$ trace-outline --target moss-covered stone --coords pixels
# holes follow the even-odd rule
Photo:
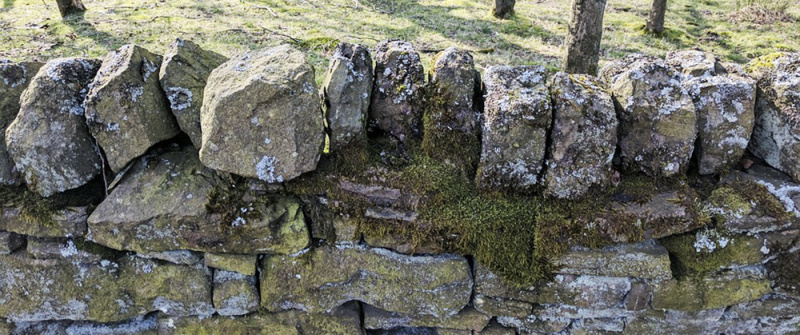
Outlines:
[[[443,317],[454,315],[468,304],[472,289],[472,281],[469,266],[464,258],[452,255],[430,256],[406,256],[383,249],[368,249],[356,246],[328,247],[314,248],[301,257],[277,256],[267,258],[262,265],[261,292],[262,306],[271,311],[298,309],[313,313],[327,311],[352,300],[358,300],[392,312]]]
[[[373,307],[369,305],[365,305],[363,309],[364,317],[364,328],[369,329],[391,329],[397,327],[424,327],[443,328],[455,330],[480,331],[487,325],[492,316],[483,314],[472,307],[468,307],[456,314],[448,317],[440,318],[428,316],[420,316],[389,312]]]
[[[409,42],[397,40],[387,40],[378,43],[375,49],[375,80],[372,90],[368,126],[371,129],[383,131],[401,142],[418,138],[422,135],[422,123],[425,86],[425,72],[419,55]]]
[[[221,254],[205,253],[204,260],[205,266],[233,272],[237,272],[245,275],[252,276],[256,275],[256,271],[257,255],[226,254]]]
[[[736,275],[727,275],[723,276],[710,276],[702,278],[688,278],[684,280],[673,280],[660,283],[655,285],[652,307],[656,309],[668,309],[684,311],[690,311],[719,308],[758,299],[771,291],[769,280],[764,279],[740,277]]]
[[[639,244],[627,244],[610,246],[600,249],[576,248],[557,256],[554,262],[559,268],[557,273],[566,274],[617,277],[630,277],[650,279],[670,279],[672,275],[670,268],[670,259],[666,249],[651,242],[646,242]]]
[[[703,275],[723,269],[758,264],[762,261],[763,257],[761,240],[751,236],[740,234],[732,234],[720,229],[704,229],[691,233],[672,236],[663,239],[659,242],[668,249],[672,260],[672,266],[677,272],[679,276],[692,276]]]
[[[89,218],[93,241],[115,249],[148,252],[182,249],[220,253],[256,254],[261,253],[294,253],[303,249],[311,242],[299,201],[285,196],[259,197],[245,194],[242,185],[231,184],[215,172],[203,166],[192,147],[187,147],[180,151],[167,152],[154,159],[146,160],[130,169],[105,201],[99,205]],[[161,185],[157,189],[150,185]]]
[[[259,302],[258,290],[256,286],[256,278],[252,275],[245,275],[237,272],[233,272],[222,270],[215,270],[213,277],[213,301],[216,312],[220,315],[227,316],[240,315],[244,315],[258,310]]]

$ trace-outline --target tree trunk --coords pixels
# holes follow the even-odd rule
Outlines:
[[[57,2],[58,8],[62,17],[62,18],[74,13],[82,12],[86,10],[85,6],[83,5],[81,0],[56,0]]]
[[[492,8],[492,13],[494,17],[501,18],[507,18],[511,16],[514,11],[514,7],[516,0],[494,0],[494,4]]]
[[[602,37],[604,9],[606,4],[606,0],[573,0],[571,8],[570,19],[568,29],[568,34],[565,41],[565,54],[563,60],[563,71],[570,73],[576,73],[597,75],[600,46]]]
[[[667,0],[654,0],[647,23],[646,28],[649,32],[660,34],[663,32],[664,28],[665,13],[667,6]]]

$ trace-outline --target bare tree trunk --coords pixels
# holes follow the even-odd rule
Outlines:
[[[664,29],[665,14],[667,6],[667,0],[654,0],[652,6],[648,20],[646,25],[646,29],[650,32],[658,34],[662,33]]]
[[[606,4],[606,0],[573,0],[571,8],[568,30],[568,34],[565,41],[565,54],[563,58],[563,71],[570,73],[576,73],[597,75],[600,46],[602,37],[604,9]]]
[[[492,13],[494,17],[501,18],[507,18],[511,16],[514,11],[514,7],[516,0],[495,0],[492,9]]]
[[[73,13],[82,12],[86,10],[85,6],[83,5],[81,0],[56,0],[62,18],[67,16]]]

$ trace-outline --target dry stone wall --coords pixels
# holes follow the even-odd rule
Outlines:
[[[5,130],[0,159],[0,334],[701,334],[792,334],[800,332],[800,181],[799,176],[800,54],[772,54],[743,66],[720,63],[711,54],[693,50],[671,53],[664,59],[636,54],[605,66],[598,77],[548,72],[537,66],[493,66],[480,75],[466,51],[450,48],[439,55],[427,75],[413,46],[403,41],[381,41],[373,54],[364,46],[341,43],[335,52],[321,88],[314,81],[314,70],[301,52],[288,44],[226,58],[177,39],[163,57],[129,44],[99,60],[71,58],[50,60],[47,64],[0,62],[0,125]]]

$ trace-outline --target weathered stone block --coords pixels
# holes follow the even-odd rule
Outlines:
[[[0,134],[4,135],[8,126],[17,116],[20,110],[20,97],[23,92],[31,82],[31,80],[43,64],[36,62],[22,62],[16,63],[6,60],[0,60],[0,91]],[[12,159],[6,149],[6,145],[5,140],[0,140],[0,184],[11,185],[16,185],[21,181],[18,172]]]
[[[213,300],[216,311],[219,315],[228,316],[250,314],[248,313],[258,311],[259,299],[258,291],[256,287],[256,277],[250,276],[239,273],[222,270],[215,270],[213,277]]]
[[[106,155],[106,161],[113,171],[119,172],[135,158],[145,153],[152,145],[177,135],[180,131],[169,109],[168,102],[159,82],[158,73],[162,58],[138,46],[129,44],[109,53],[104,59],[101,67],[91,85],[85,101],[87,122],[94,137]]]
[[[424,327],[443,328],[457,330],[480,331],[487,325],[492,316],[483,314],[471,307],[468,307],[454,315],[442,318],[438,317],[413,315],[390,312],[368,305],[364,305],[364,328],[369,329],[389,329],[397,327]]]
[[[372,93],[368,126],[387,133],[402,142],[408,137],[421,137],[425,81],[425,73],[419,55],[410,43],[398,40],[387,40],[379,43],[375,49],[375,80]]]
[[[154,159],[137,164],[128,171],[108,197],[97,207],[88,220],[91,231],[91,240],[114,249],[142,252],[154,252],[179,249],[186,249],[206,252],[250,254],[269,253],[295,253],[305,248],[310,242],[309,234],[299,202],[293,198],[283,197],[258,197],[246,202],[245,195],[234,192],[235,187],[229,187],[212,171],[202,165],[194,148],[188,147],[180,151],[168,152]],[[210,211],[208,204],[219,206],[222,213]]]
[[[324,141],[324,131],[317,86],[314,80],[314,70],[302,53],[286,44],[272,48],[249,52],[235,57],[216,68],[208,78],[201,112],[202,144],[200,159],[208,167],[250,178],[256,178],[269,183],[278,183],[290,180],[304,173],[315,169],[322,153]]]
[[[749,74],[758,80],[758,88],[755,112],[755,124],[749,148],[752,153],[763,159],[770,165],[790,175],[795,182],[800,182],[800,129],[798,125],[800,106],[800,53],[777,53],[757,58],[747,65]]]
[[[11,231],[20,234],[45,238],[70,237],[78,237],[86,235],[87,229],[87,220],[89,216],[88,207],[69,207],[56,211],[46,223],[39,219],[33,220],[22,215],[22,208],[21,206],[3,208],[0,217],[0,229]]]
[[[84,117],[84,99],[87,88],[100,67],[99,61],[79,58],[52,59],[42,67],[19,99],[19,113],[5,131],[5,143],[18,172],[22,174],[29,188],[45,197],[84,185],[101,172],[102,159],[88,131]]]
[[[554,263],[560,267],[558,272],[564,274],[616,277],[631,277],[647,279],[669,279],[673,276],[670,267],[670,261],[668,252],[664,247],[657,245],[651,241],[637,244],[625,244],[606,247],[602,249],[574,248],[557,257]]]
[[[235,272],[250,276],[256,276],[256,265],[258,256],[254,255],[230,254],[221,254],[205,253],[204,262],[205,266],[233,272]]]
[[[672,280],[654,285],[653,300],[652,304],[654,309],[670,309],[684,311],[690,311],[719,308],[758,299],[771,291],[770,284],[766,279],[731,276],[710,276],[696,280],[688,279],[680,281]]]
[[[484,81],[486,92],[481,156],[477,176],[477,186],[483,190],[496,189],[507,189],[519,191],[529,191],[539,183],[539,175],[542,170],[545,156],[547,134],[552,123],[552,114],[550,98],[546,84],[546,73],[542,66],[522,66],[518,67],[494,66],[486,70]]]
[[[617,142],[617,120],[613,102],[610,96],[593,77],[582,75],[570,75],[559,71],[550,81],[550,92],[553,103],[553,124],[550,136],[551,141],[547,161],[547,173],[544,179],[545,194],[555,197],[573,199],[583,196],[592,186],[603,187],[609,183],[612,175],[612,164]]]
[[[159,79],[161,86],[165,92],[171,110],[181,130],[188,135],[196,148],[200,148],[202,143],[201,122],[200,115],[206,81],[212,70],[225,62],[227,58],[214,52],[203,49],[191,41],[176,38],[168,47],[159,71]]]
[[[262,307],[272,311],[299,309],[313,313],[330,310],[351,300],[358,300],[392,312],[443,317],[454,315],[468,304],[471,295],[472,283],[469,266],[464,258],[452,255],[430,256],[406,256],[383,249],[370,249],[356,246],[318,247],[302,257],[281,256],[269,257],[263,263],[261,285]]]
[[[679,73],[674,70],[661,60],[640,55],[630,55],[623,60],[609,64],[602,70],[612,92],[618,111],[620,132],[619,145],[622,164],[628,171],[641,171],[652,176],[674,176],[685,170],[692,155],[697,134],[696,126],[697,118],[694,104],[687,91],[681,86]]]
[[[331,133],[330,138],[331,150],[335,151],[343,148],[352,143],[363,144],[366,140],[366,122],[371,98],[373,82],[372,59],[368,49],[363,45],[341,42],[337,47],[330,61],[323,84],[323,95],[326,120]]]

